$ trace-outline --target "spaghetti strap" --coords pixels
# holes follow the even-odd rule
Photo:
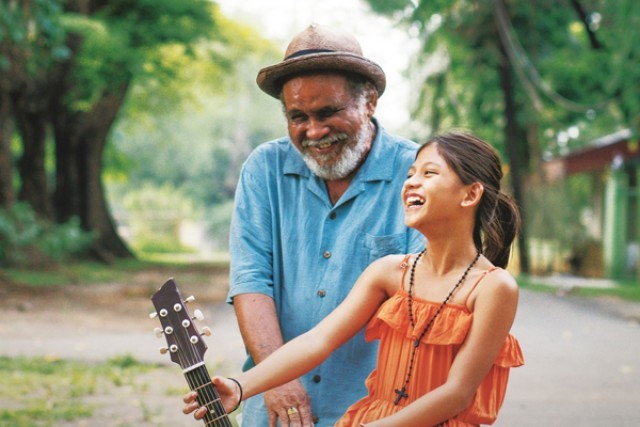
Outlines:
[[[485,271],[484,271],[473,285],[469,292],[467,294],[463,303],[463,305],[467,306],[468,299],[473,292],[481,281],[490,273],[500,268],[495,266]]]
[[[404,281],[407,270],[409,260],[412,254],[406,254],[402,262],[401,261],[400,268],[404,270],[403,271],[400,285],[400,289],[404,289]]]

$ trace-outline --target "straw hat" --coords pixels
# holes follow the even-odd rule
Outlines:
[[[338,32],[316,24],[312,24],[302,32],[295,36],[288,46],[282,62],[260,69],[256,80],[258,85],[263,91],[272,96],[278,98],[284,83],[295,74],[318,71],[340,71],[362,75],[370,80],[375,86],[380,96],[384,92],[386,85],[385,73],[379,65],[363,56],[361,47],[357,40],[350,34]]]

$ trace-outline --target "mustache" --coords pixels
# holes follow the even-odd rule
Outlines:
[[[306,138],[301,141],[301,146],[305,148],[312,147],[316,147],[327,144],[332,144],[340,140],[349,138],[345,132],[342,132],[334,135],[328,135],[322,138],[315,140]]]

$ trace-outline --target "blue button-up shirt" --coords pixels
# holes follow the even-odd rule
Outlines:
[[[230,237],[231,273],[230,303],[235,295],[246,293],[263,293],[274,299],[284,339],[289,340],[309,330],[332,311],[345,297],[363,270],[373,261],[385,255],[418,251],[425,245],[422,236],[404,225],[404,214],[400,193],[409,168],[414,161],[417,145],[410,141],[389,135],[378,125],[378,132],[369,155],[338,202],[332,206],[324,182],[310,171],[288,137],[262,144],[249,157],[243,167],[236,193]],[[374,367],[377,354],[377,345],[365,342],[362,331],[301,380],[310,396],[313,414],[319,418],[318,426],[333,426],[349,405],[366,394],[364,380]],[[269,425],[262,395],[247,400],[243,407],[243,426],[260,427]],[[244,368],[252,366],[250,358]]]

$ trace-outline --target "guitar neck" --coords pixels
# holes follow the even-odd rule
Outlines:
[[[183,373],[191,390],[197,392],[198,396],[197,400],[200,405],[206,407],[208,410],[203,420],[207,427],[233,427],[223,406],[219,395],[211,380],[210,376],[204,364],[203,363]]]

